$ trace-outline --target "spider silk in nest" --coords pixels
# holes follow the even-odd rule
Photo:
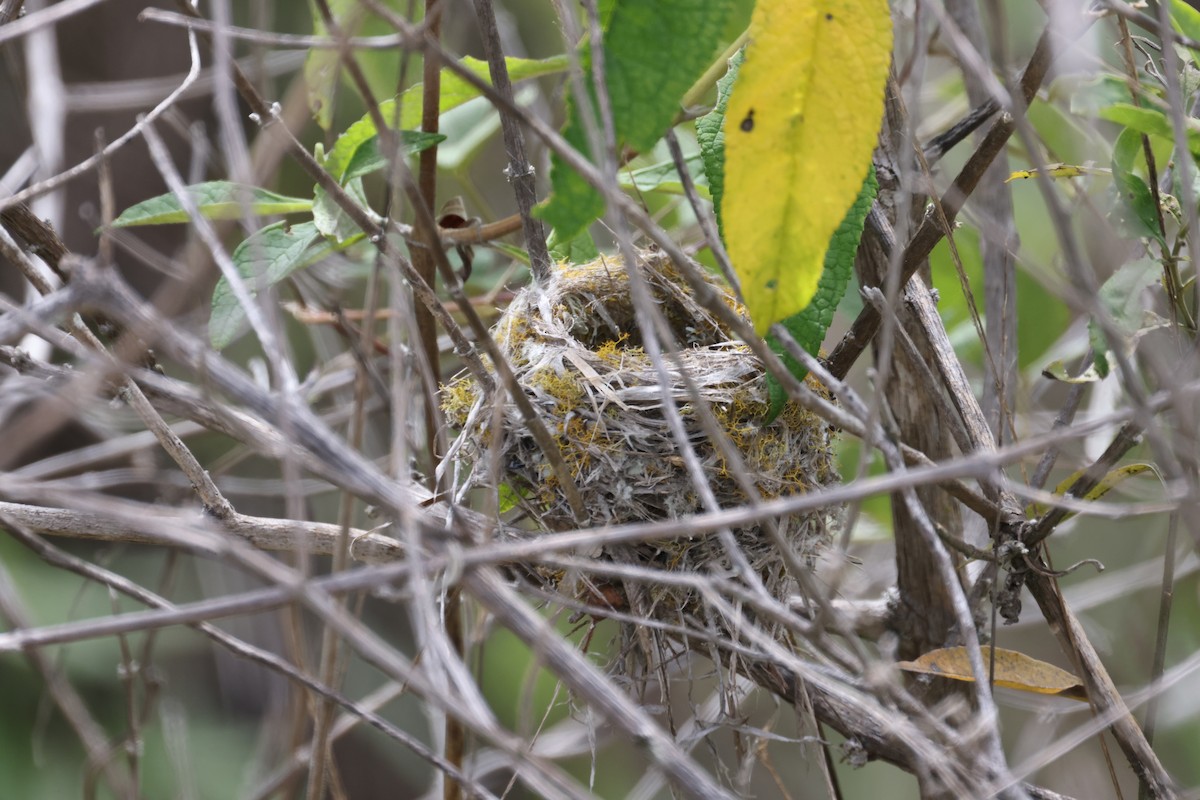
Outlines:
[[[494,488],[493,465],[499,465],[506,494],[550,531],[679,518],[704,512],[703,502],[665,417],[658,371],[644,350],[625,268],[619,258],[605,257],[584,265],[559,264],[547,284],[520,291],[492,331],[514,374],[558,448],[583,501],[586,518],[577,522],[557,474],[538,446],[511,397],[498,410],[491,404],[506,393],[483,398],[473,377],[461,377],[442,388],[448,422],[461,429],[461,452],[472,465],[467,484]],[[792,402],[770,426],[762,424],[768,409],[766,376],[760,360],[714,315],[699,304],[691,288],[663,254],[643,252],[638,265],[676,340],[679,355],[663,354],[670,400],[675,404],[706,481],[721,509],[747,504],[749,486],[763,499],[815,491],[839,481],[828,424]],[[728,573],[731,559],[715,533],[604,549],[599,558],[688,574]],[[840,508],[825,508],[779,520],[779,530],[796,560],[810,563],[828,547]],[[794,590],[779,552],[760,524],[732,530],[746,559],[776,598]],[[651,600],[658,609],[682,611],[698,600],[691,589],[664,583],[651,589]],[[572,593],[612,603],[611,580],[581,576],[588,589]],[[700,414],[705,403],[727,440],[724,449],[713,442]],[[723,303],[744,316],[746,311],[725,288],[711,284]],[[535,572],[562,592],[563,570]]]

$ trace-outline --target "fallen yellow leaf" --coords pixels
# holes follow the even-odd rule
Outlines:
[[[1055,695],[1086,701],[1086,692],[1079,678],[1053,665],[1030,657],[1017,651],[995,648],[994,653],[994,685],[1033,693]],[[914,661],[898,661],[896,666],[905,671],[938,676],[962,681],[975,682],[966,649],[960,646],[930,651]],[[993,648],[986,645],[981,647],[985,670],[990,666]]]

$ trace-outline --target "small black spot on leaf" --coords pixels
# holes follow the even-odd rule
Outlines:
[[[828,21],[832,21],[834,17],[835,16],[831,13],[826,13],[824,18]]]
[[[777,281],[773,279],[767,281],[765,285],[767,289],[771,290],[775,290],[777,287]]]
[[[754,108],[749,109],[745,118],[741,122],[739,126],[743,132],[749,132],[753,130],[754,126]]]

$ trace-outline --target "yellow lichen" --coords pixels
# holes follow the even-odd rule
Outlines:
[[[461,377],[440,386],[441,406],[449,423],[457,427],[465,425],[468,415],[478,398],[478,391],[477,384],[473,378],[467,377]]]
[[[615,339],[610,339],[606,341],[595,350],[595,356],[608,365],[618,368],[622,366],[623,360],[632,350],[642,354],[642,348],[628,348],[623,344],[630,339],[628,332],[623,332]]]
[[[527,379],[527,385],[536,389],[553,399],[560,408],[563,413],[571,411],[586,394],[577,374],[565,371],[561,372],[551,367],[543,367],[531,372]]]

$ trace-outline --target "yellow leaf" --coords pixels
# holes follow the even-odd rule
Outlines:
[[[1147,463],[1137,462],[1113,469],[1109,472],[1098,482],[1096,486],[1080,499],[1084,501],[1095,501],[1101,499],[1114,487],[1123,481],[1147,471],[1154,470],[1153,465]],[[1053,493],[1058,496],[1065,496],[1078,479],[1082,477],[1086,470],[1078,470],[1059,483]],[[1034,503],[1027,508],[1027,515],[1032,516],[1042,516],[1050,510],[1046,504]],[[1067,519],[1074,516],[1076,512],[1070,512],[1063,519]]]
[[[1095,382],[1102,379],[1093,362],[1083,373],[1077,376],[1072,376],[1063,360],[1059,358],[1042,369],[1042,376],[1049,379],[1072,384],[1078,384]]]
[[[1096,175],[1104,174],[1111,175],[1111,169],[1094,167],[1090,165],[1071,165],[1060,163],[1046,166],[1046,174],[1053,178],[1073,178],[1089,174]],[[1035,177],[1040,173],[1037,169],[1013,171],[1004,183],[1008,183],[1020,179],[1029,179]]]
[[[891,58],[892,28],[887,0],[758,0],[752,17],[746,55],[730,97],[724,125],[725,155],[725,184],[722,208],[724,236],[757,332],[764,334],[769,326],[806,308],[815,293],[830,239],[858,195],[869,168],[882,117],[884,90]]]
[[[995,648],[994,685],[1034,693],[1056,695],[1078,700],[1086,700],[1086,692],[1079,678],[1059,668],[1016,651]],[[965,647],[953,647],[930,651],[914,661],[897,662],[896,666],[906,671],[943,677],[962,681],[975,682]],[[985,670],[990,666],[992,647],[984,645],[981,649]]]

